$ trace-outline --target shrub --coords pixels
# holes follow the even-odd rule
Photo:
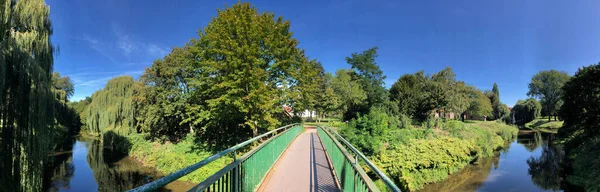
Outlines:
[[[440,181],[448,177],[448,175],[455,172],[465,166],[473,159],[471,155],[475,148],[470,142],[456,138],[444,137],[439,138],[435,138],[415,140],[414,142],[410,142],[405,145],[399,145],[392,149],[383,152],[375,158],[376,163],[397,183],[398,183],[407,190],[416,190],[421,188],[425,183]]]
[[[340,134],[366,155],[369,156],[380,152],[387,140],[390,130],[397,129],[399,123],[396,117],[389,115],[379,108],[373,108],[367,115],[360,115],[355,119],[351,120],[345,127],[340,130]]]

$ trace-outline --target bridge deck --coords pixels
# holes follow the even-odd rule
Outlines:
[[[325,152],[320,139],[316,132],[316,127],[307,127],[306,131],[302,133],[291,143],[289,147],[273,167],[265,179],[258,191],[272,191],[281,192],[304,191],[340,191],[333,174]]]

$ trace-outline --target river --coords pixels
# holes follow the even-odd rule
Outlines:
[[[53,163],[47,167],[44,184],[46,191],[121,191],[128,190],[159,178],[165,175],[152,168],[142,166],[139,162],[128,156],[110,151],[102,147],[101,142],[91,139],[79,139],[65,142],[53,155]],[[191,183],[177,181],[166,186],[160,191],[185,191],[195,185]]]
[[[517,191],[561,191],[566,187],[560,176],[561,158],[564,154],[560,148],[552,145],[554,134],[529,131],[520,131],[517,139],[500,151],[493,157],[483,159],[474,164],[467,166],[444,181],[427,185],[421,191]],[[47,172],[45,185],[48,191],[122,191],[139,186],[163,176],[161,173],[151,168],[141,166],[139,162],[125,155],[121,155],[104,149],[99,141],[93,140],[77,139],[66,143],[59,151],[54,154],[54,161]],[[194,186],[190,183],[177,181],[165,187],[162,191],[184,191]]]
[[[427,185],[421,191],[429,192],[446,191],[526,191],[530,192],[539,191],[562,191],[567,187],[560,174],[561,164],[561,160],[564,155],[563,150],[559,147],[552,144],[555,135],[551,133],[545,133],[521,130],[519,133],[518,138],[493,157],[484,159],[475,164],[467,166],[458,172],[449,176],[449,178],[441,182]]]

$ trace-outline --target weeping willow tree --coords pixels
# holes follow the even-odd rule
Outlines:
[[[87,116],[86,123],[88,131],[92,134],[99,135],[110,130],[121,135],[126,135],[135,132],[135,107],[132,101],[132,96],[134,95],[135,83],[131,76],[121,76],[109,80],[106,86],[103,90],[98,91],[92,95],[93,100],[89,105],[84,112]]]
[[[42,182],[43,168],[48,156],[52,139],[50,132],[53,125],[52,103],[54,98],[51,89],[51,75],[53,64],[53,55],[54,49],[50,39],[52,32],[51,22],[49,18],[49,8],[43,0],[0,0],[0,152],[0,183],[2,183],[2,190],[11,191],[34,191],[41,190]]]

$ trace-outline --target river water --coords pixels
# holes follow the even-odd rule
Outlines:
[[[564,155],[563,150],[557,146],[551,145],[555,134],[521,130],[519,133],[518,138],[493,157],[484,159],[473,165],[469,165],[460,171],[451,175],[444,181],[427,185],[421,191],[495,191],[525,191],[529,192],[542,191],[561,191],[566,188],[565,183],[560,175],[561,164],[561,160]]]
[[[102,146],[100,141],[88,139],[78,139],[65,142],[58,151],[53,154],[53,164],[47,167],[44,185],[47,191],[122,191],[134,188],[159,178],[164,175],[152,168],[144,167],[137,161],[125,155],[110,151]],[[160,190],[163,191],[185,191],[194,185],[190,183],[177,181]]]
[[[444,181],[427,185],[421,191],[514,191],[561,191],[565,188],[563,180],[560,176],[561,158],[564,154],[560,148],[552,145],[553,134],[528,131],[520,131],[517,139],[498,152],[494,157],[482,159],[475,164],[467,166]],[[161,177],[161,173],[151,168],[141,166],[139,162],[127,156],[109,151],[103,147],[99,141],[80,139],[69,141],[57,152],[53,154],[54,163],[48,167],[45,185],[48,191],[122,191],[136,187]],[[175,182],[163,188],[163,191],[184,191],[191,188],[194,184],[183,182]]]

